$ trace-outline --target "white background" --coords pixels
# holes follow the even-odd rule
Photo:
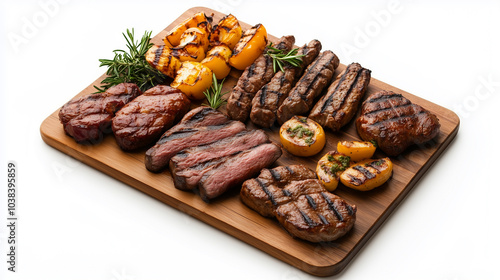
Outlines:
[[[194,1],[101,1],[51,0],[29,1],[2,0],[0,6],[0,70],[1,178],[0,279],[278,279],[294,280],[314,278],[226,234],[184,214],[67,156],[45,144],[40,137],[39,126],[44,119],[103,73],[104,69],[98,67],[98,58],[111,58],[113,49],[125,47],[122,32],[134,26],[137,35],[151,29],[155,35],[190,7],[205,6],[229,13],[250,24],[263,23],[271,35],[294,34],[299,45],[315,38],[321,40],[325,49],[332,49],[345,64],[355,61],[372,70],[373,77],[453,110],[461,117],[459,134],[442,156],[419,182],[415,188],[341,274],[330,279],[500,279],[498,265],[500,245],[498,221],[500,212],[498,171],[499,145],[497,113],[500,91],[499,50],[500,4],[496,1],[410,1],[406,2],[376,1],[254,1],[232,0]],[[5,219],[7,161],[18,163],[18,260],[16,273],[8,272],[5,253],[7,232]]]

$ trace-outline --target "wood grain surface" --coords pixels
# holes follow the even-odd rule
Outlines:
[[[459,117],[449,110],[404,91],[372,78],[368,89],[367,96],[382,89],[389,90],[402,94],[413,102],[422,106],[437,115],[441,124],[441,131],[436,138],[425,144],[411,148],[398,157],[392,157],[394,168],[393,176],[386,184],[372,191],[366,192],[355,191],[341,186],[334,193],[358,207],[357,220],[353,229],[345,236],[335,241],[316,244],[292,238],[275,220],[265,218],[245,206],[239,199],[239,186],[209,203],[203,202],[198,195],[178,190],[173,186],[171,175],[168,171],[157,174],[147,171],[144,165],[144,150],[133,152],[123,152],[117,145],[113,136],[109,134],[101,143],[94,145],[80,145],[64,133],[56,111],[44,120],[40,128],[42,139],[49,145],[97,169],[175,208],[192,216],[308,273],[319,276],[329,276],[340,272],[357,253],[402,201],[419,180],[438,158],[457,134],[459,126]],[[307,158],[295,157],[285,151],[275,165],[304,164],[314,170],[320,157],[327,152],[336,149],[336,145],[339,140],[359,140],[353,120],[352,121],[338,133],[327,132],[327,143],[322,152],[315,156]],[[214,24],[224,15],[216,11],[202,7],[196,7],[188,10],[156,36],[152,40],[159,45],[166,32],[185,19],[200,11],[214,15]],[[224,92],[229,90],[235,85],[241,71],[232,70],[224,85]],[[82,91],[77,96],[90,94],[95,91],[92,85],[99,85],[103,75]],[[279,143],[278,127],[265,130],[273,142]],[[350,61],[342,63],[334,74],[338,75]],[[244,30],[252,25],[240,22]],[[374,157],[383,157],[384,153],[377,151]],[[256,128],[249,120],[247,128]],[[276,41],[276,37],[269,35],[270,41]],[[323,50],[327,50],[329,46],[323,46]],[[296,42],[300,45],[308,42]]]

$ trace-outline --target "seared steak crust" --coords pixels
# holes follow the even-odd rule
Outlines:
[[[291,91],[278,110],[278,121],[281,125],[295,115],[301,115],[309,112],[316,98],[321,95],[322,91],[330,82],[339,63],[338,57],[331,51],[327,50],[322,53],[309,65],[300,79]]]
[[[346,234],[355,224],[357,208],[339,197],[327,191],[315,176],[314,172],[302,166],[289,166],[262,170],[259,177],[245,181],[240,192],[240,197],[246,205],[267,217],[276,217],[280,223],[292,236],[313,242],[332,241]]]
[[[375,140],[381,150],[390,156],[394,156],[398,155],[411,145],[424,143],[432,139],[438,135],[440,128],[438,117],[420,106],[413,103],[400,94],[383,90],[368,97],[362,104],[360,117],[356,121],[357,131],[361,138],[367,141]]]
[[[328,127],[335,132],[348,123],[355,115],[357,111],[370,82],[371,71],[362,67],[357,63],[351,63],[329,87],[326,94],[318,101],[310,113],[309,117],[317,122],[324,127]]]
[[[165,85],[158,85],[148,90],[118,111],[112,121],[112,129],[118,144],[123,150],[133,150],[147,146],[154,142],[169,128],[176,122],[189,110],[190,102],[186,95],[179,90]]]
[[[270,82],[263,86],[256,94],[252,101],[252,109],[250,114],[250,118],[254,124],[264,127],[269,128],[276,122],[278,109],[288,95],[293,86],[302,74],[304,69],[317,57],[322,48],[321,44],[318,40],[314,40],[300,48],[297,53],[299,55],[305,55],[299,59],[303,61],[300,66],[296,67],[289,64],[284,65],[284,71],[280,71],[276,72]]]
[[[269,82],[274,75],[272,64],[273,64],[272,59],[267,55],[265,49],[264,53],[257,58],[254,63],[246,68],[239,79],[235,87],[233,88],[227,101],[227,112],[231,119],[245,122],[249,116],[252,105],[252,100],[257,92],[263,85]],[[273,47],[287,51],[291,50],[295,42],[295,38],[292,36],[283,36],[278,44]]]
[[[73,99],[63,105],[59,112],[59,118],[66,133],[80,143],[96,143],[102,140],[105,134],[111,133],[111,122],[116,112],[133,99],[142,94],[138,86],[132,83],[123,83],[112,87],[102,93],[96,93]]]

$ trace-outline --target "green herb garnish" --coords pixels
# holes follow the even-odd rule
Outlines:
[[[167,77],[159,71],[151,66],[146,60],[145,56],[147,52],[153,45],[150,41],[151,39],[151,32],[146,31],[139,42],[134,39],[134,29],[131,30],[127,29],[126,34],[122,33],[127,43],[126,48],[127,46],[128,51],[119,49],[113,51],[115,55],[113,59],[98,59],[101,62],[100,67],[106,66],[108,68],[106,72],[107,76],[101,83],[101,87],[93,86],[100,92],[105,92],[108,88],[125,82],[136,83],[140,89],[144,91],[158,84],[168,84]]]
[[[209,104],[203,104],[211,107],[215,109],[219,108],[219,107],[227,102],[227,100],[222,98],[222,96],[229,92],[222,93],[222,87],[225,79],[224,79],[219,83],[214,73],[213,75],[213,81],[212,86],[208,89],[204,91],[204,95],[206,96],[208,103]]]
[[[305,55],[298,55],[298,48],[295,48],[286,53],[282,50],[276,48],[272,46],[272,41],[267,47],[267,51],[266,54],[270,56],[273,60],[273,70],[276,74],[278,67],[284,73],[284,68],[285,62],[295,67],[299,67],[302,63],[301,57]]]

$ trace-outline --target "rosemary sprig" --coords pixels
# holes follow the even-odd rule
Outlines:
[[[101,87],[93,86],[100,92],[104,92],[109,88],[120,83],[129,82],[137,84],[142,91],[144,91],[158,84],[163,84],[167,83],[167,77],[156,69],[150,66],[145,57],[146,53],[153,44],[150,42],[151,38],[151,31],[146,31],[139,42],[134,39],[134,29],[131,30],[127,29],[126,34],[122,33],[127,43],[127,51],[119,49],[113,51],[115,55],[113,59],[98,59],[101,62],[100,67],[108,67],[106,73],[108,76],[101,82],[102,86]]]
[[[225,78],[219,83],[214,73],[213,75],[213,82],[210,88],[204,91],[204,95],[206,96],[208,103],[209,104],[201,104],[204,105],[209,106],[215,109],[219,108],[219,107],[227,102],[227,100],[222,98],[222,96],[229,92],[226,92],[222,93],[222,88]]]
[[[303,60],[299,59],[305,55],[298,55],[298,48],[295,48],[286,53],[282,50],[276,48],[272,46],[272,41],[267,47],[267,50],[266,54],[270,56],[273,60],[273,70],[276,74],[278,67],[284,73],[284,68],[285,62],[295,67],[299,67]]]

